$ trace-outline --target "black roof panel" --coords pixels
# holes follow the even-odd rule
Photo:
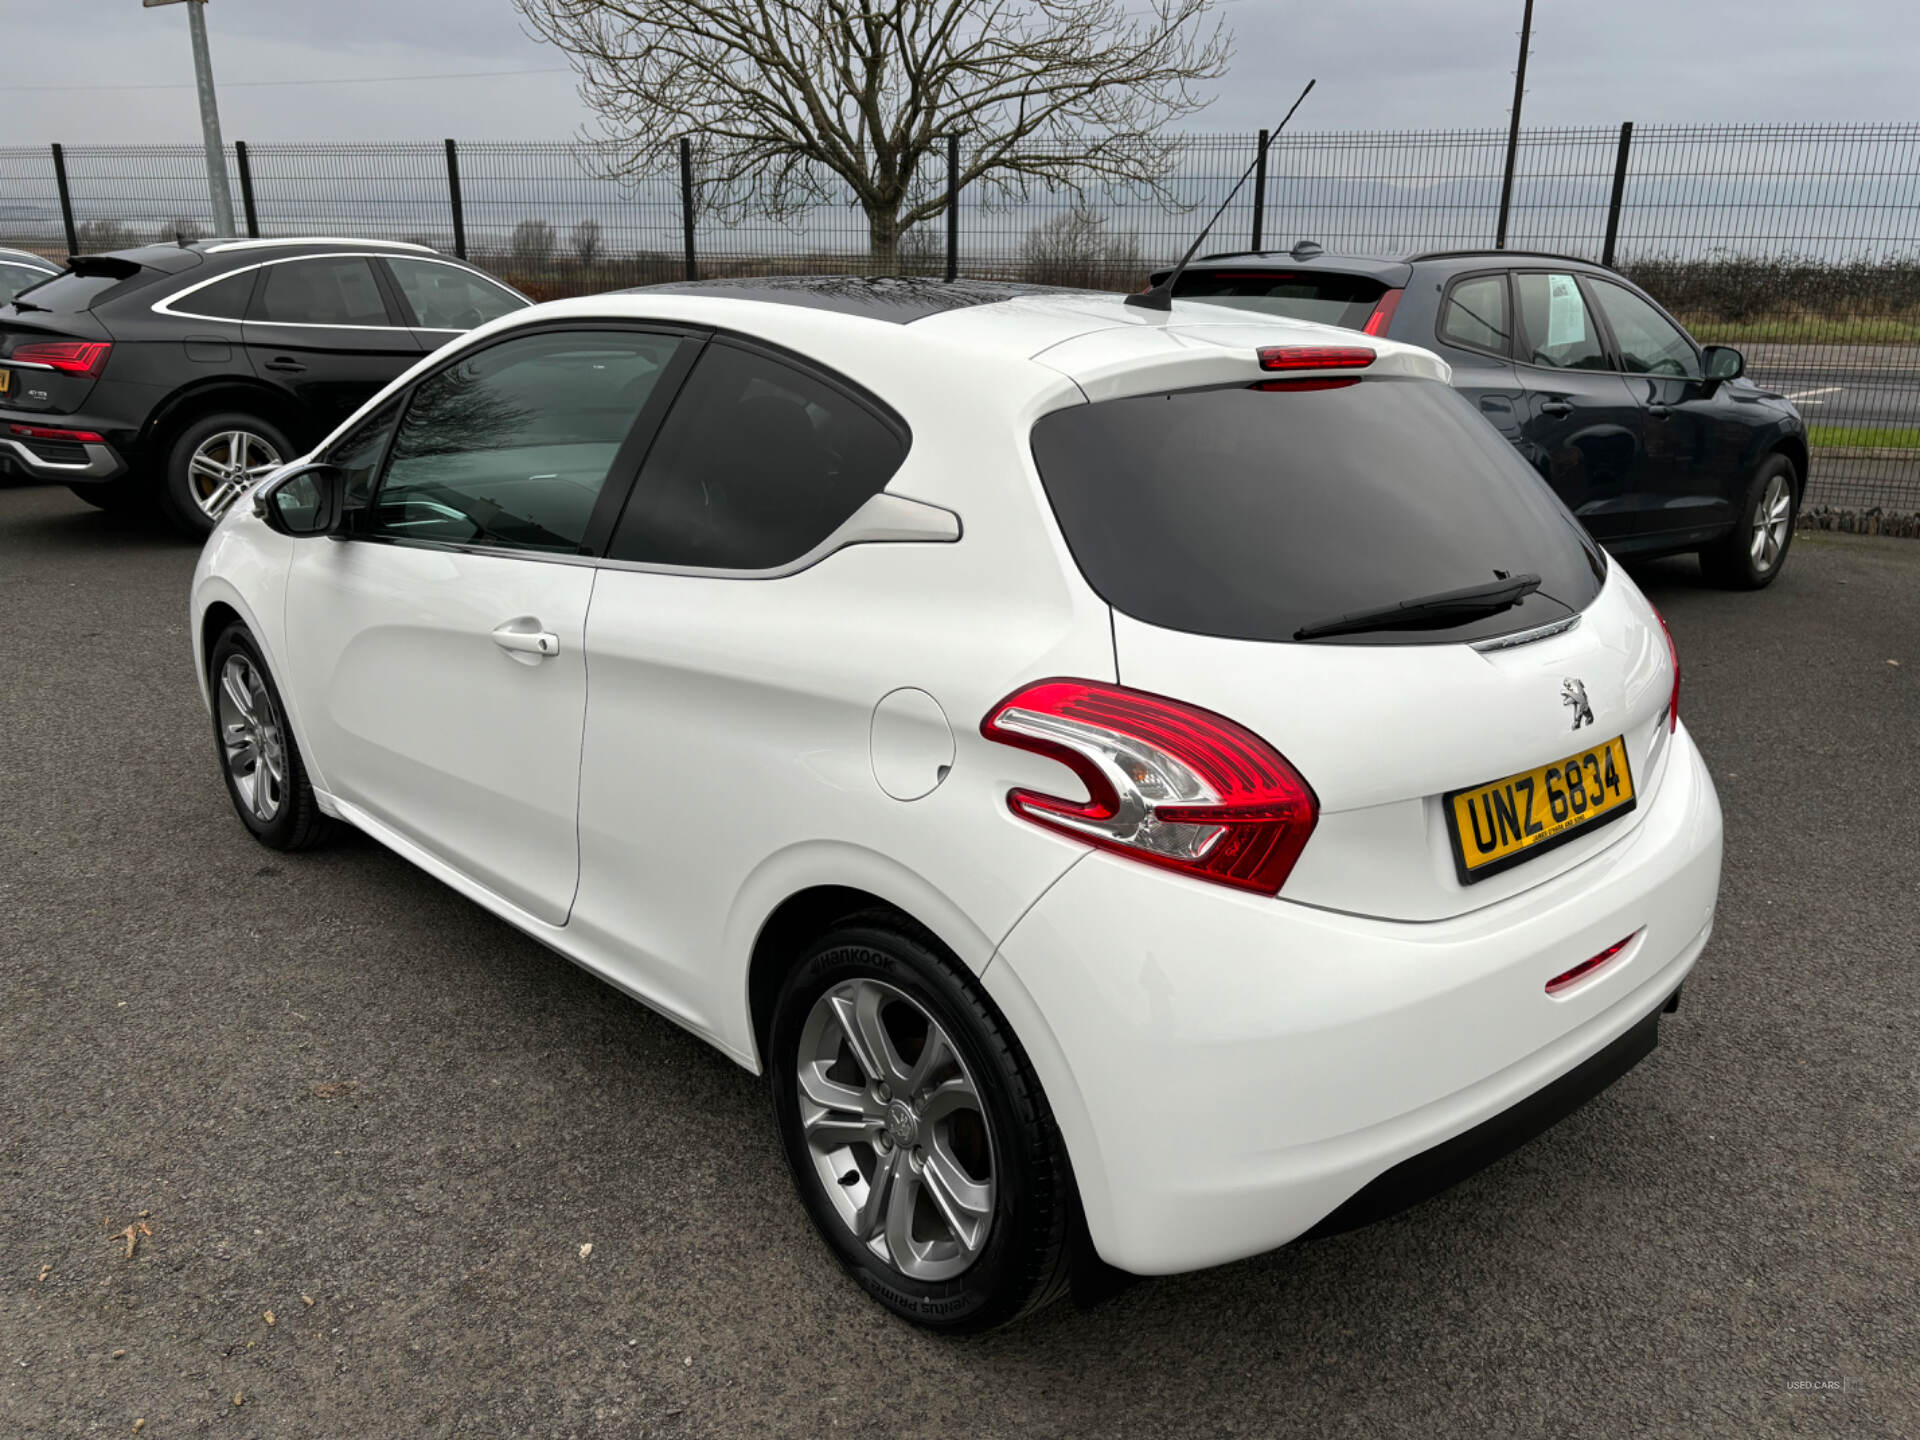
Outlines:
[[[792,305],[859,316],[903,325],[945,312],[1006,301],[1023,295],[1084,293],[1060,287],[965,279],[950,282],[924,277],[779,276],[668,282],[627,291],[636,294],[682,293]]]

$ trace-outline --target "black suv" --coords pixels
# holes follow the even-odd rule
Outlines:
[[[1451,363],[1454,383],[1535,467],[1596,538],[1617,554],[1648,555],[1698,551],[1709,579],[1736,588],[1756,588],[1771,582],[1785,558],[1808,470],[1805,424],[1791,403],[1743,379],[1744,357],[1726,346],[1701,347],[1652,299],[1612,269],[1564,256],[1514,251],[1455,251],[1393,259],[1334,257],[1304,240],[1293,251],[1212,255],[1189,266],[1174,296],[1310,320],[1424,346]]]
[[[204,536],[234,499],[270,470],[304,452],[387,382],[454,335],[532,302],[477,269],[417,245],[350,240],[223,240],[151,246],[71,259],[65,272],[22,291],[0,310],[0,466],[29,477],[66,483],[76,495],[109,509],[150,502],[186,533]]]

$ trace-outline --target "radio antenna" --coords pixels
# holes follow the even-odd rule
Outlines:
[[[1268,147],[1292,117],[1317,81],[1311,78],[1283,119],[1259,148],[1255,158],[1206,225],[1195,238],[1183,257],[1166,278],[1146,291],[1129,294],[1125,299],[1125,304],[1163,311],[1171,311],[1173,288],[1217,222],[1264,158]]]

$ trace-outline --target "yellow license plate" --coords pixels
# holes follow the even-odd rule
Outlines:
[[[8,369],[0,368],[0,396],[8,394],[10,390],[11,373]]]
[[[1617,737],[1559,761],[1448,794],[1445,803],[1458,876],[1467,885],[1523,862],[1594,827],[1620,817],[1635,808],[1635,794],[1624,738]]]

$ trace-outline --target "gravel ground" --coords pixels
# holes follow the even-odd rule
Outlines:
[[[0,609],[9,648],[0,722],[0,1435],[42,1437],[128,1434],[332,1437],[781,1435],[1298,1436],[1920,1435],[1920,1153],[1914,1036],[1919,1032],[1920,543],[1802,534],[1783,580],[1757,596],[1704,589],[1690,560],[1646,566],[1641,581],[1670,619],[1683,656],[1685,713],[1721,784],[1729,844],[1718,931],[1656,1053],[1594,1104],[1451,1193],[1379,1226],[1205,1273],[1139,1284],[1091,1310],[1063,1304],[1008,1332],[966,1343],[929,1338],[890,1321],[840,1276],[792,1197],[757,1080],[365,840],[290,859],[256,847],[228,809],[188,660],[185,605],[193,551],[47,489],[0,489]]]

